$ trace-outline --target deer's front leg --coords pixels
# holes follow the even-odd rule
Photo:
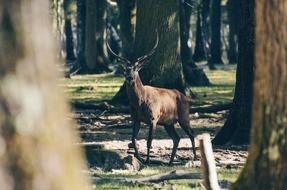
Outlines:
[[[136,121],[133,124],[133,129],[132,138],[132,142],[134,149],[135,152],[134,155],[139,161],[144,162],[144,160],[139,156],[137,144],[137,140],[140,127],[140,122]]]
[[[149,131],[147,143],[147,155],[146,164],[150,164],[150,149],[152,144],[153,134],[156,128],[157,121],[156,123],[156,121],[152,121],[150,126]]]

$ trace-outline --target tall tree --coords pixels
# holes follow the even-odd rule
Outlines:
[[[286,60],[287,54],[286,40],[287,32],[286,28],[287,24],[287,16],[286,11],[287,2],[284,0],[256,0],[256,51],[255,55],[256,59],[255,68],[256,66],[254,86],[253,105],[252,128],[252,133],[251,144],[249,150],[249,155],[244,169],[238,180],[233,186],[234,190],[248,189],[259,190],[282,189],[286,189],[287,185],[287,118],[287,64]],[[250,0],[243,0],[246,9],[253,10],[254,6]]]
[[[76,142],[76,136],[71,127],[71,121],[67,119],[68,107],[58,86],[58,78],[56,52],[52,35],[49,17],[48,1],[30,0],[14,0],[12,1],[0,0],[0,39],[1,43],[0,54],[0,144],[1,148],[0,161],[0,188],[6,190],[41,190],[48,189],[63,190],[68,189],[75,190],[88,188],[88,184],[86,178],[81,171],[84,167],[84,163],[78,147],[72,144]]]
[[[65,20],[64,26],[65,36],[65,41],[66,59],[68,61],[74,61],[75,59],[74,47],[74,43],[72,27],[72,23],[71,6],[71,0],[64,0],[63,4],[64,8]]]
[[[237,42],[239,18],[239,10],[238,6],[239,0],[228,0],[227,7],[228,18],[229,30],[228,41],[229,46],[227,51],[229,63],[232,64],[236,63],[237,61]]]
[[[184,93],[185,87],[182,70],[182,66],[179,53],[178,51],[180,47],[179,44],[179,17],[178,13],[179,5],[179,1],[170,0],[153,2],[153,0],[137,0],[137,19],[134,52],[134,59],[143,55],[151,50],[156,40],[157,32],[159,35],[159,44],[154,55],[152,57],[149,64],[141,72],[142,79],[144,84],[150,84],[154,86],[179,89],[178,90]]]
[[[106,33],[106,15],[107,17],[106,8],[107,4],[106,0],[86,0],[86,13],[85,36],[85,65],[83,65],[82,72],[91,73],[97,73],[106,72],[110,71],[107,66],[108,62],[106,45],[105,41]]]
[[[239,5],[240,13],[239,35],[238,44],[238,63],[236,75],[236,82],[235,93],[233,101],[233,106],[230,111],[229,115],[226,122],[213,141],[214,144],[224,144],[228,142],[235,144],[245,144],[249,142],[249,138],[251,125],[251,113],[252,93],[252,89],[254,66],[254,9],[253,2],[246,0],[241,0]]]
[[[196,34],[195,47],[193,56],[193,60],[196,61],[201,61],[206,60],[206,54],[204,45],[204,41],[202,27],[202,3],[199,3],[197,8],[197,12],[196,29]]]
[[[65,51],[65,36],[64,25],[65,21],[64,10],[64,5],[63,7],[64,0],[50,0],[52,11],[53,31],[56,37],[58,46],[59,52],[58,51],[60,57],[64,57]]]
[[[86,0],[77,0],[77,46],[76,51],[77,49],[77,55],[76,68],[78,69],[82,67],[82,65],[85,65],[85,38],[86,12]]]
[[[180,0],[179,14],[180,18],[180,51],[181,59],[183,67],[183,71],[185,80],[188,84],[195,86],[203,86],[210,85],[210,83],[206,75],[203,70],[197,67],[193,60],[191,47],[189,46],[189,42],[190,34],[189,36],[190,26],[190,21],[191,13],[192,1],[190,0]]]
[[[128,58],[130,58],[132,57],[132,53],[134,41],[135,31],[135,17],[134,15],[136,11],[136,4],[135,0],[128,0],[130,1],[124,0],[118,0],[118,5],[120,14],[119,18],[120,26],[120,35],[122,42],[122,51],[124,56]]]
[[[214,64],[221,64],[223,63],[222,59],[222,55],[221,34],[221,0],[212,0],[211,13],[211,43],[210,50],[211,56],[209,60],[209,65],[210,69],[215,69]]]
[[[202,8],[201,12],[202,16],[202,33],[204,46],[207,60],[211,59],[210,58],[210,8],[211,0],[202,0]]]

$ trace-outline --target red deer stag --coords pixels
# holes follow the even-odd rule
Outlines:
[[[174,124],[178,122],[182,129],[186,132],[190,139],[192,144],[194,159],[196,159],[195,143],[194,138],[194,133],[190,126],[189,119],[189,98],[175,89],[171,89],[158,88],[146,85],[143,85],[139,73],[140,69],[148,62],[148,60],[155,51],[159,40],[157,35],[157,40],[152,50],[147,54],[139,58],[134,62],[131,61],[114,53],[108,44],[107,45],[110,52],[121,62],[125,64],[125,75],[127,91],[131,109],[131,115],[133,122],[132,142],[135,152],[135,157],[143,163],[143,159],[139,156],[136,140],[138,136],[140,125],[140,121],[150,125],[147,143],[147,156],[146,163],[150,164],[150,150],[155,129],[157,124],[163,125],[168,134],[173,139],[173,147],[169,164],[172,164],[175,156],[180,139],[175,129]]]

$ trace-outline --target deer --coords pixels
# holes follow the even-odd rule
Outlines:
[[[155,130],[158,125],[162,125],[173,142],[173,146],[170,158],[169,165],[173,163],[180,140],[180,138],[175,129],[175,124],[178,123],[191,140],[194,159],[195,161],[197,159],[195,147],[194,132],[190,126],[189,119],[189,106],[190,98],[181,93],[177,90],[173,89],[159,88],[147,85],[143,85],[139,72],[148,62],[149,58],[155,53],[159,40],[158,33],[157,35],[156,43],[150,52],[138,58],[134,61],[132,61],[115,53],[110,47],[108,43],[107,44],[108,49],[118,60],[124,64],[125,72],[125,80],[127,93],[130,104],[131,117],[133,122],[132,133],[132,143],[134,150],[134,155],[139,161],[148,165],[150,164],[150,151]],[[143,122],[149,125],[149,129],[147,143],[147,156],[146,161],[140,157],[137,145],[137,140],[141,122]]]

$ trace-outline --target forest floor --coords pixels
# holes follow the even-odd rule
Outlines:
[[[86,147],[101,147],[100,158],[90,161],[90,165],[89,171],[92,176],[114,178],[119,177],[136,178],[149,176],[175,170],[183,170],[193,172],[202,173],[200,169],[200,163],[192,162],[193,157],[190,140],[177,124],[176,129],[181,138],[174,165],[170,166],[162,164],[153,164],[149,166],[142,165],[139,171],[123,168],[118,166],[106,168],[98,164],[103,161],[103,165],[115,165],[112,163],[105,163],[105,158],[103,155],[108,152],[109,162],[117,162],[111,159],[111,152],[115,152],[121,155],[133,155],[133,149],[129,147],[132,128],[130,115],[125,113],[111,113],[107,110],[97,109],[75,109],[72,117],[77,121],[77,125],[81,138],[80,143]],[[110,74],[103,74],[99,75],[78,75],[74,76],[70,79],[63,79],[62,84],[73,102],[92,103],[100,103],[109,101],[118,90],[124,81],[123,77]],[[228,65],[214,71],[204,70],[213,85],[206,87],[190,87],[197,97],[196,102],[194,106],[201,106],[218,104],[232,102],[234,92],[235,76],[235,67]],[[231,183],[235,181],[247,157],[247,146],[227,146],[213,147],[219,178],[222,188],[227,188]],[[215,113],[196,113],[190,115],[190,123],[196,133],[197,137],[204,133],[208,133],[213,137],[223,125],[228,114],[228,111],[222,111]],[[137,184],[120,184],[112,181],[105,183],[95,185],[95,189],[157,189],[166,188],[172,185],[173,189],[202,189],[202,180],[173,180],[158,184],[141,185]],[[170,155],[172,146],[172,142],[161,125],[157,127],[152,144],[151,159],[163,162],[168,162]],[[140,131],[138,144],[141,156],[145,159],[146,151],[146,140],[148,127],[142,123]],[[92,152],[87,153],[88,160],[95,159],[95,157],[91,156]],[[195,144],[198,147],[198,137]],[[197,148],[197,155],[201,154]]]

